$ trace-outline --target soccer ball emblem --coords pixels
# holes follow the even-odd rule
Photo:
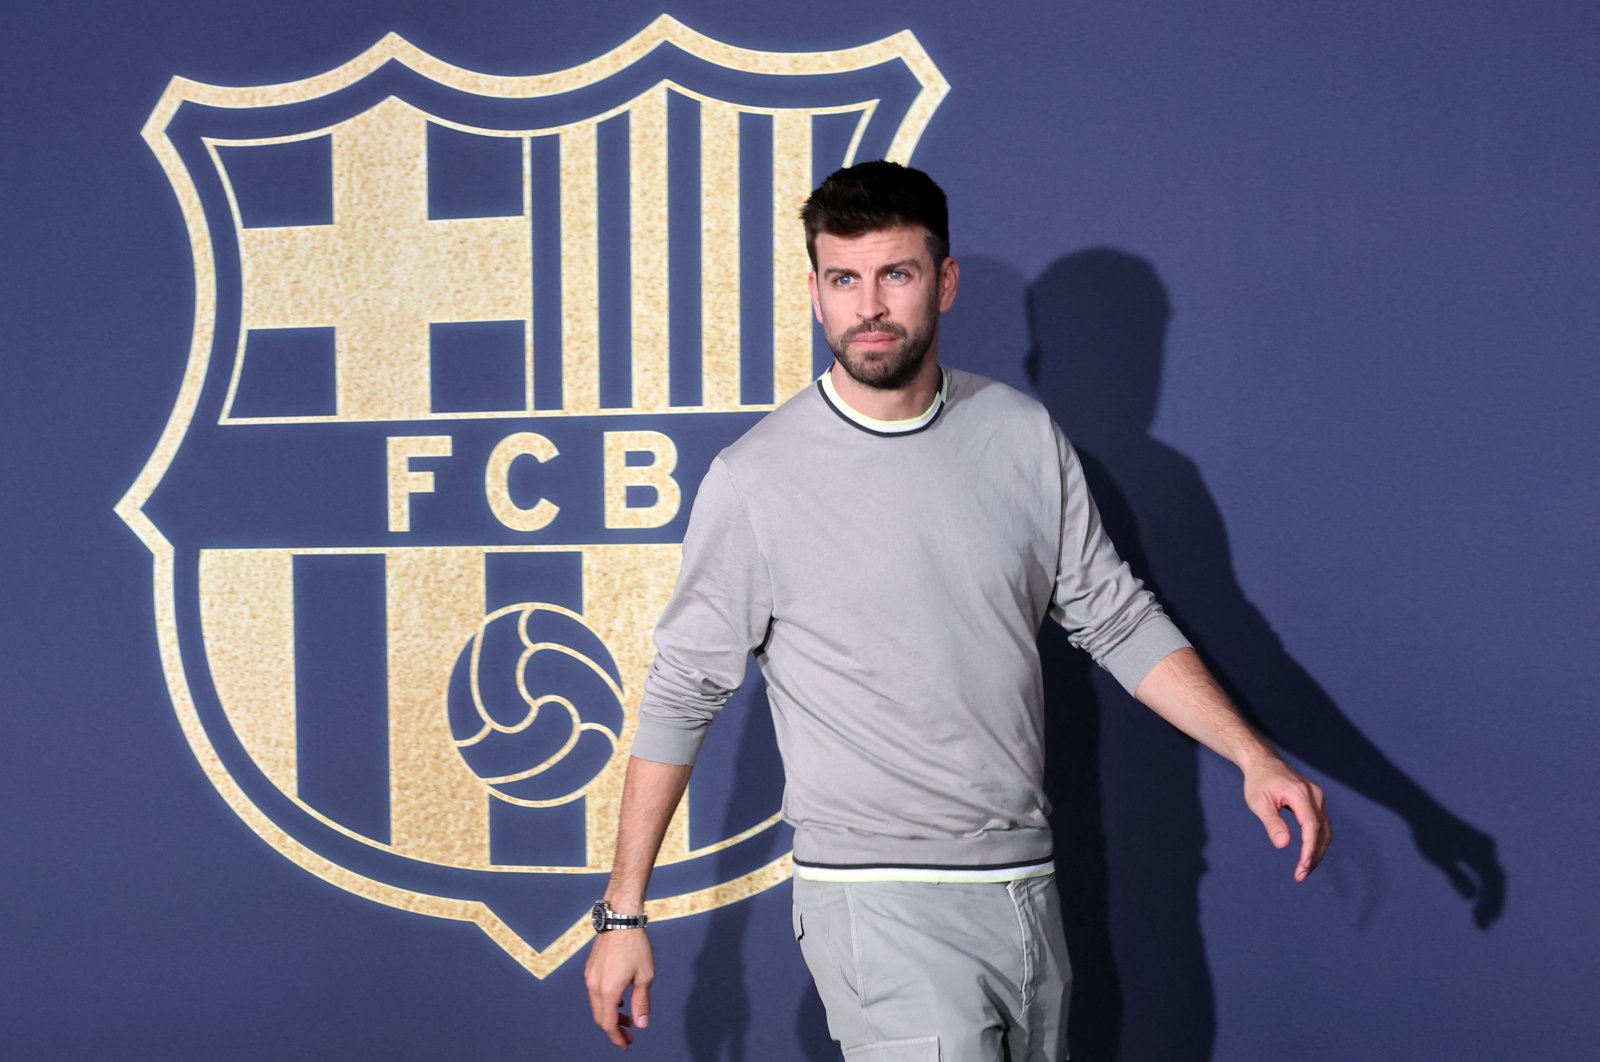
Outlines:
[[[622,691],[615,663],[602,641],[577,613],[555,605],[528,602],[503,608],[489,615],[463,651],[452,680],[447,706],[454,743],[469,766],[499,800],[528,807],[552,807],[578,799],[616,753],[623,725]]]

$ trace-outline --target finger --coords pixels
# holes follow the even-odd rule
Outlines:
[[[1304,881],[1320,860],[1322,852],[1325,847],[1323,821],[1311,795],[1307,791],[1296,789],[1285,794],[1285,803],[1296,819],[1300,827],[1302,842],[1300,857],[1294,875],[1295,881]]]
[[[1262,823],[1272,844],[1279,849],[1285,848],[1291,842],[1291,834],[1279,813],[1278,807],[1269,800],[1262,801],[1253,800],[1248,803],[1250,809]]]
[[[1442,865],[1442,869],[1453,889],[1465,899],[1471,899],[1477,894],[1477,883],[1459,866],[1452,862],[1447,862]]]
[[[1505,878],[1497,863],[1493,863],[1486,868],[1481,866],[1476,868],[1482,881],[1480,897],[1474,909],[1474,920],[1479,929],[1487,929],[1498,917],[1504,905],[1505,891]]]
[[[631,1033],[625,1027],[628,1021],[626,1015],[621,1012],[619,1007],[611,1012],[611,1021],[602,1024],[602,1029],[614,1045],[620,1048],[627,1048],[632,1042]]]
[[[647,983],[636,984],[633,994],[632,1002],[633,1020],[637,1027],[642,1029],[647,1027],[649,1023],[650,1005],[650,991]]]
[[[608,993],[599,983],[590,985],[590,996],[593,1018],[596,1024],[613,1044],[624,1049],[630,1042],[626,1032],[619,1027],[628,1020],[620,1011],[621,993]]]
[[[599,1022],[601,1029],[612,1043],[620,1048],[626,1048],[631,1041],[629,1034],[622,1026],[624,1017],[620,1011],[620,1003],[608,1008],[607,1017]]]
[[[1330,819],[1327,812],[1324,792],[1320,786],[1312,784],[1311,789],[1320,827],[1318,842],[1318,846],[1312,866],[1312,870],[1322,862],[1333,839],[1334,835]]]
[[[606,994],[601,984],[596,980],[590,980],[588,986],[588,992],[593,1019],[597,1025],[604,1029],[610,1019],[610,1015],[615,1012],[616,1003],[607,1001]]]

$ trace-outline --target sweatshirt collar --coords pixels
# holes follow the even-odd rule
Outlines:
[[[832,380],[830,371],[824,371],[817,381],[818,388],[828,406],[843,419],[860,429],[879,436],[907,435],[924,430],[932,424],[941,411],[947,399],[950,379],[948,370],[941,367],[941,384],[928,408],[919,416],[897,420],[878,420],[852,408],[838,393]]]

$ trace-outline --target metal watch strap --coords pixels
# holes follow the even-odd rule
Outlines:
[[[619,929],[627,929],[644,928],[648,921],[648,915],[642,912],[637,915],[620,915],[613,911],[606,900],[602,899],[593,905],[591,916],[593,926],[596,933],[606,932]]]

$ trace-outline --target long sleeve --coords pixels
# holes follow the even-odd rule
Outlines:
[[[632,755],[652,761],[675,764],[693,764],[710,723],[743,680],[750,657],[766,635],[772,612],[771,580],[745,506],[726,464],[719,457],[710,467],[698,491],[684,539],[682,564],[674,594],[655,631],[656,654],[646,680]]]
[[[1053,426],[1060,464],[1062,527],[1055,587],[1049,615],[1067,630],[1071,643],[1087,651],[1096,662],[1110,673],[1131,694],[1149,669],[1170,652],[1190,645],[1155,599],[1119,556],[1105,531],[1085,480],[1079,458],[1058,427]]]

